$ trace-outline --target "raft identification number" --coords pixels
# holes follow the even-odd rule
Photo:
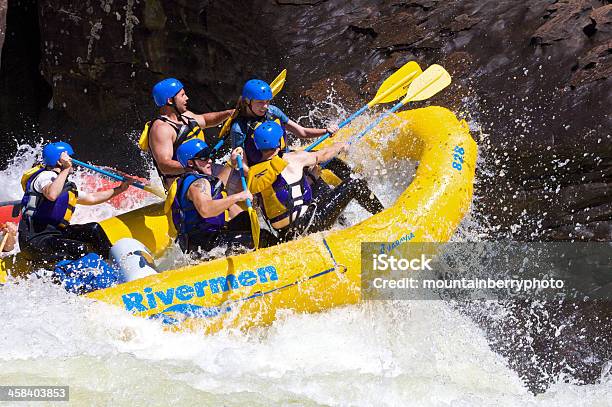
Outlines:
[[[265,283],[278,280],[277,270],[272,266],[260,267],[255,271],[247,270],[240,272],[238,275],[230,274],[196,282],[188,285],[181,285],[177,287],[172,287],[154,292],[151,287],[146,287],[140,292],[134,292],[122,295],[122,300],[127,311],[136,311],[140,312],[155,309],[159,306],[159,301],[166,306],[174,304],[176,300],[184,302],[191,300],[194,296],[199,297],[204,297],[207,290],[210,293],[219,295],[230,290],[234,290],[244,286],[252,286],[258,283]]]
[[[453,158],[452,167],[458,171],[462,171],[462,165],[464,161],[464,154],[465,152],[463,148],[458,146],[455,146],[453,152]]]

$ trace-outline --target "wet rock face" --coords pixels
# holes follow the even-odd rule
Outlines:
[[[192,109],[203,111],[223,108],[231,103],[225,95],[235,95],[236,81],[256,74],[267,76],[266,65],[256,66],[257,61],[275,60],[274,47],[266,48],[268,41],[265,34],[259,34],[254,22],[242,17],[252,13],[255,6],[243,6],[206,1],[181,2],[156,0],[146,1],[130,0],[124,1],[100,0],[71,1],[53,0],[40,3],[40,19],[43,42],[43,58],[41,62],[45,79],[54,87],[53,103],[54,109],[67,112],[76,123],[92,123],[106,126],[115,123],[120,131],[137,127],[154,112],[150,91],[154,83],[166,76],[178,77],[186,85]],[[116,124],[118,118],[125,122]]]

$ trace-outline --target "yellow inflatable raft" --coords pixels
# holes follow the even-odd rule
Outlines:
[[[244,328],[272,322],[280,310],[288,309],[297,312],[317,312],[336,306],[360,301],[360,243],[365,242],[445,242],[452,236],[471,205],[477,148],[464,121],[459,121],[449,110],[439,107],[428,107],[401,113],[383,122],[382,127],[394,126],[397,136],[377,146],[385,162],[408,159],[420,162],[414,180],[392,206],[356,225],[346,229],[314,234],[299,240],[245,254],[215,260],[166,272],[87,294],[91,298],[117,305],[139,316],[158,318],[177,329],[196,328],[211,332],[226,328]],[[175,233],[160,203],[101,222],[112,243],[124,237],[132,237],[139,240],[158,256],[165,250]],[[375,130],[361,142],[375,143],[378,136]]]

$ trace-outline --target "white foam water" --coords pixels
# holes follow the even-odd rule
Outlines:
[[[406,301],[388,302],[374,301],[333,309],[319,314],[297,314],[282,311],[272,326],[243,331],[223,331],[212,335],[166,332],[158,322],[134,317],[120,309],[70,294],[40,278],[12,282],[0,288],[0,382],[4,385],[69,385],[71,405],[121,406],[148,405],[189,405],[412,406],[612,406],[612,378],[606,373],[598,384],[581,386],[560,380],[543,394],[534,396],[502,357],[492,351],[482,330],[471,320],[444,302]],[[20,199],[19,177],[32,163],[41,149],[22,147],[2,175],[0,199]],[[396,168],[379,169],[379,174],[367,176],[377,194],[388,204],[406,185],[395,184],[399,174],[410,174],[410,164],[398,164]],[[102,219],[120,212],[109,205],[81,208],[77,212],[79,222]],[[463,224],[454,240],[478,240],[484,232],[473,216]],[[345,213],[352,224],[365,214],[352,207]]]

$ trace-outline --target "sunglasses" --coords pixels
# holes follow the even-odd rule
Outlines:
[[[219,151],[215,149],[212,149],[208,147],[206,147],[194,156],[193,159],[197,159],[204,160],[211,159],[211,160],[215,158]]]

